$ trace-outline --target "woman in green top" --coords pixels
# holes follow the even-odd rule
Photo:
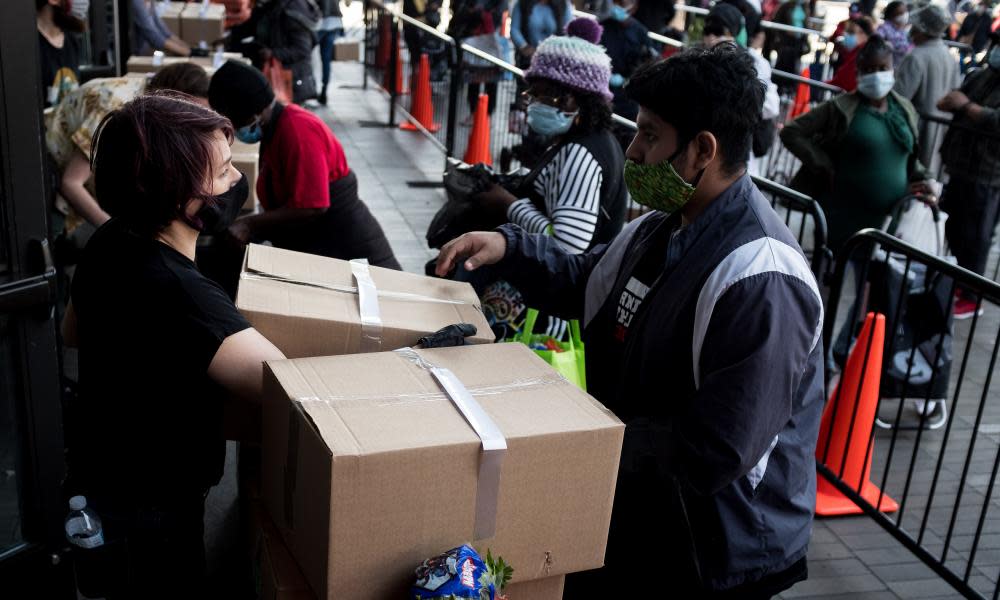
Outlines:
[[[851,235],[866,227],[880,228],[896,203],[906,195],[914,195],[930,202],[934,201],[917,152],[917,113],[910,102],[891,90],[894,84],[892,50],[883,38],[874,35],[859,53],[857,60],[858,86],[856,91],[838,96],[819,105],[787,125],[781,132],[782,143],[802,161],[802,168],[792,181],[792,187],[817,199],[826,213],[828,225],[828,245],[835,253]]]

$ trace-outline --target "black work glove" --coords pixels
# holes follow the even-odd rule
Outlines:
[[[474,325],[466,323],[460,323],[447,326],[432,334],[420,338],[417,345],[423,348],[434,348],[460,346],[465,345],[465,338],[477,334],[477,329]]]
[[[205,57],[209,56],[209,50],[205,48],[197,47],[191,47],[191,57]]]

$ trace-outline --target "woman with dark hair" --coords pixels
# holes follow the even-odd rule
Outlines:
[[[875,27],[873,22],[869,17],[861,16],[856,18],[849,20],[839,44],[843,52],[838,58],[839,65],[831,79],[825,82],[839,87],[848,92],[854,91],[857,85],[858,72],[857,61],[859,54],[875,33]]]
[[[918,157],[918,115],[910,102],[893,91],[892,49],[883,38],[876,36],[870,39],[857,55],[858,82],[856,91],[838,96],[819,105],[785,126],[780,135],[785,146],[802,161],[802,168],[792,181],[792,187],[817,199],[825,211],[828,223],[828,245],[835,252],[858,230],[869,227],[880,228],[896,203],[908,194],[930,196],[925,170]]]
[[[263,361],[282,359],[284,355],[250,326],[219,286],[200,274],[194,261],[199,234],[221,232],[233,219],[249,193],[245,176],[233,168],[230,147],[234,132],[228,119],[180,96],[145,95],[108,114],[95,135],[93,162],[98,200],[113,217],[90,240],[77,267],[64,329],[67,342],[79,348],[79,398],[67,409],[68,487],[73,493],[84,494],[104,523],[107,596],[135,598],[198,596],[205,567],[203,524],[205,496],[221,477],[224,461],[223,406],[230,399],[253,403],[260,402]]]
[[[517,191],[496,185],[476,198],[483,207],[504,214],[508,221],[529,232],[551,235],[564,250],[573,254],[582,254],[597,245],[609,242],[621,229],[624,223],[627,193],[623,178],[624,158],[622,148],[612,132],[609,81],[611,77],[611,61],[603,48],[597,45],[602,29],[596,21],[580,17],[569,24],[566,36],[554,36],[540,44],[525,75],[528,85],[526,92],[528,126],[546,141],[548,148]],[[488,318],[493,298],[502,298],[503,309],[493,312],[505,318],[493,320],[514,321],[521,311],[505,308],[522,306],[516,293],[501,282],[484,291],[483,296]],[[549,334],[559,336],[566,325],[560,321],[550,321]]]
[[[572,19],[573,7],[569,0],[515,0],[511,13],[511,27],[510,36],[517,51],[517,65],[523,67],[528,65],[532,56],[540,44],[551,36],[561,33]]]
[[[913,44],[910,39],[908,28],[909,24],[909,14],[906,3],[899,0],[894,0],[886,6],[883,15],[885,20],[878,27],[876,32],[888,42],[892,49],[894,67],[898,67],[902,60],[913,48]]]
[[[36,25],[38,30],[41,65],[41,79],[45,96],[44,103],[46,107],[56,104],[68,93],[78,86],[80,65],[82,60],[82,43],[78,36],[86,27],[86,23],[70,13],[70,3],[66,0],[36,0]]]

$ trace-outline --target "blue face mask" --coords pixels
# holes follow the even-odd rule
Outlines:
[[[561,135],[567,132],[571,127],[578,112],[566,113],[555,107],[539,102],[533,102],[527,106],[527,124],[534,132],[547,137]]]
[[[858,44],[857,40],[856,35],[852,34],[845,34],[842,39],[841,44],[846,50],[853,50]]]
[[[235,131],[235,137],[240,141],[247,144],[254,144],[260,142],[262,135],[262,130],[256,120],[255,121],[245,126],[240,128]]]
[[[613,5],[611,10],[611,14],[612,18],[618,21],[623,22],[629,18],[629,14],[627,10],[621,6],[617,5]]]
[[[792,11],[791,17],[792,25],[800,28],[804,27],[806,15],[804,8],[801,5],[797,4]]]

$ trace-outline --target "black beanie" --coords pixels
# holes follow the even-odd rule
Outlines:
[[[251,123],[255,116],[271,105],[275,97],[269,83],[259,70],[242,62],[229,60],[220,67],[211,78],[208,95],[210,105],[215,110],[230,119],[236,129]]]
[[[744,20],[743,15],[737,7],[727,3],[719,2],[712,7],[707,16],[705,22],[705,28],[709,28],[709,22],[714,22],[722,25],[734,37],[738,36],[743,28]]]

